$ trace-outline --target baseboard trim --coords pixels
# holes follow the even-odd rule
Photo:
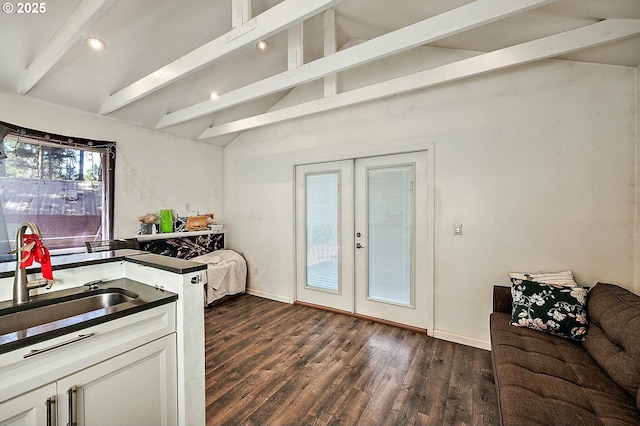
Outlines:
[[[434,330],[434,337],[440,339],[473,347],[486,350],[491,350],[491,346],[490,342],[483,340],[471,338],[464,336],[455,334],[440,330]]]
[[[429,335],[428,331],[425,329],[368,316],[332,308],[300,301],[295,301],[293,304],[322,310],[342,314],[361,319],[384,324],[411,331],[416,333]],[[489,341],[473,338],[435,329],[432,337],[455,343],[486,350],[491,350],[491,345]],[[290,304],[292,303],[289,298],[249,288],[247,288],[246,293],[252,295],[272,300]]]
[[[290,304],[292,303],[290,299],[286,297],[265,292],[249,288],[246,288],[245,292],[248,294],[272,300]]]
[[[304,302],[299,301],[295,301],[293,304],[308,307],[321,310],[345,315],[361,319],[383,324],[407,330],[419,334],[427,334],[427,330],[422,328],[412,326],[395,322],[377,318],[355,313],[350,312],[315,304]]]

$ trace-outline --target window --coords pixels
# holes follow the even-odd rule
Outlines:
[[[110,239],[112,234],[113,182],[115,163],[115,143],[48,134],[32,130],[19,128],[10,124],[0,122],[0,245],[0,260],[5,261],[15,260],[15,255],[5,254],[15,248],[15,236],[19,225],[26,221],[32,221],[40,227],[44,243],[53,254],[73,252],[84,248],[84,241]]]

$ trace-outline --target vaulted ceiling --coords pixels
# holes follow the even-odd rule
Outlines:
[[[0,15],[0,90],[95,114],[177,136],[224,146],[247,129],[408,92],[549,58],[633,67],[640,65],[640,0],[313,0],[60,0],[42,3],[37,13],[18,13],[18,2],[6,2]],[[404,51],[442,47],[462,52],[459,60],[370,83],[347,91],[340,84],[341,73],[379,60],[391,61]],[[320,81],[322,85],[310,99],[294,104],[280,102],[292,89]],[[85,40],[92,35],[104,41],[107,47],[99,51],[90,50]],[[255,47],[258,40],[267,40],[268,48],[262,52]]]

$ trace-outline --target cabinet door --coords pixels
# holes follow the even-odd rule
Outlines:
[[[58,416],[60,424],[75,423],[79,426],[112,425],[173,425],[177,423],[177,374],[175,333],[162,338],[73,374],[58,381],[59,399]],[[70,414],[74,417],[72,422],[68,421]]]
[[[55,403],[56,387],[55,383],[51,383],[13,398],[7,401],[0,403],[0,426],[30,426],[55,425]]]

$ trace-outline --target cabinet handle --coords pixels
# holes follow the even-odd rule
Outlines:
[[[82,334],[77,336],[77,337],[64,342],[59,343],[51,346],[40,349],[33,349],[23,356],[23,358],[26,358],[37,355],[41,353],[49,351],[79,341],[84,340],[96,334],[94,333],[90,333],[88,334]]]
[[[69,421],[66,426],[78,426],[75,418],[75,405],[74,403],[76,398],[77,388],[76,386],[71,386],[67,391],[69,411],[68,412],[68,417]]]
[[[55,399],[54,398],[56,397],[50,397],[45,401],[46,407],[46,425],[48,426],[52,426],[52,406],[54,403]]]

